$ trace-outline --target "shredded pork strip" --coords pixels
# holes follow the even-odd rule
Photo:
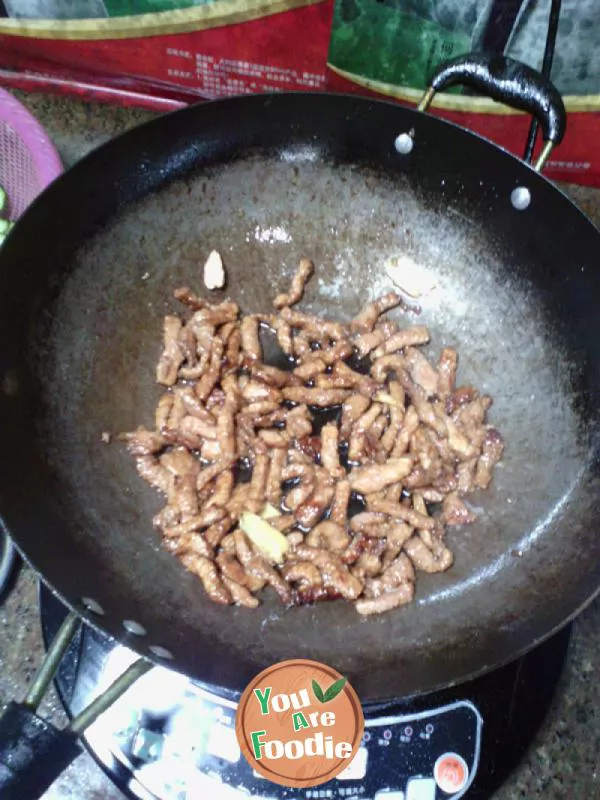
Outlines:
[[[241,315],[238,305],[229,300],[213,306],[186,286],[173,292],[187,312],[164,317],[162,350],[155,375],[163,389],[155,411],[154,430],[143,427],[115,438],[126,443],[141,477],[166,497],[166,505],[152,520],[165,545],[200,582],[213,602],[256,608],[260,603],[259,593],[270,586],[283,603],[292,605],[341,598],[353,603],[362,617],[387,612],[413,601],[419,572],[438,573],[452,566],[453,555],[445,540],[446,530],[474,522],[476,516],[463,500],[467,493],[488,488],[504,448],[501,434],[486,421],[492,400],[471,386],[457,386],[458,352],[447,346],[433,363],[422,348],[431,340],[425,325],[401,326],[382,315],[403,304],[396,291],[369,302],[348,325],[292,309],[301,299],[315,266],[303,257],[288,289],[274,299],[275,313]],[[266,363],[260,327],[267,328],[281,350],[276,364]]]

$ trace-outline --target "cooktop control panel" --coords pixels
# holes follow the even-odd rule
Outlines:
[[[217,719],[213,719],[205,752],[199,763],[200,768],[217,771],[224,783],[261,798],[285,798],[289,800],[427,800],[458,799],[465,794],[474,778],[479,761],[482,719],[476,707],[468,701],[460,701],[449,705],[411,715],[394,715],[366,718],[363,742],[355,758],[336,779],[313,789],[284,789],[264,780],[254,772],[250,778],[250,769],[237,747],[234,730],[234,715],[215,710]]]
[[[356,797],[366,797],[375,800],[436,800],[444,798],[460,798],[466,793],[476,774],[480,754],[482,719],[476,707],[468,701],[458,702],[412,715],[366,718],[363,744],[356,757],[344,773],[338,776],[331,798],[352,798],[353,781],[358,781]],[[321,795],[304,793],[308,800],[320,799]],[[344,780],[348,785],[344,791]]]
[[[235,703],[205,691],[187,682],[179,687],[183,690],[175,702],[159,708],[134,706],[127,715],[109,722],[112,755],[124,762],[152,797],[179,800],[194,800],[202,796],[228,800],[247,798],[258,800],[433,800],[458,799],[466,793],[476,774],[480,753],[482,718],[476,707],[467,700],[408,715],[366,716],[363,742],[356,756],[336,779],[313,789],[285,789],[265,780],[251,769],[241,753],[235,735]],[[92,726],[87,735],[89,743],[96,752],[107,747],[106,732]]]

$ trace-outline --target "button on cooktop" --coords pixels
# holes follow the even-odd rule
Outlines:
[[[462,757],[454,753],[446,753],[438,758],[434,767],[434,777],[437,784],[442,791],[448,794],[453,794],[463,789],[468,781],[469,772],[467,764]]]
[[[348,765],[337,777],[338,780],[361,780],[365,777],[367,769],[368,753],[367,748],[361,746],[352,760]]]
[[[383,789],[385,790],[378,791],[375,795],[374,800],[405,800],[405,796],[403,791],[397,790],[393,790]]]
[[[436,782],[431,778],[413,778],[408,781],[406,789],[406,800],[435,800],[436,790]]]

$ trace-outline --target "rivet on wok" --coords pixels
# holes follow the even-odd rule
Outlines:
[[[516,210],[525,210],[531,204],[531,192],[525,187],[516,187],[511,193],[511,203]]]
[[[414,139],[407,133],[402,133],[397,136],[394,143],[396,151],[401,154],[409,154],[412,150],[414,146]]]
[[[148,649],[150,653],[159,658],[167,660],[172,660],[174,657],[172,653],[167,649],[161,646],[155,645],[149,645]]]
[[[86,597],[82,597],[81,601],[84,607],[89,611],[95,614],[100,615],[104,615],[104,610],[98,602],[91,598]]]
[[[124,628],[130,633],[137,636],[144,636],[146,633],[146,629],[139,623],[135,621],[131,620],[124,620],[122,623]]]

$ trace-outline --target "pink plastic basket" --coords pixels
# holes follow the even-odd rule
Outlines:
[[[8,205],[2,212],[2,217],[16,220],[41,191],[62,172],[63,168],[57,151],[42,127],[26,108],[9,93],[0,88],[0,184],[8,195]]]
[[[0,184],[7,194],[7,205],[1,212],[1,217],[16,220],[41,191],[62,172],[63,168],[57,152],[44,130],[34,117],[9,93],[0,88]],[[0,600],[11,573],[15,558],[15,548],[10,540],[0,528]]]

